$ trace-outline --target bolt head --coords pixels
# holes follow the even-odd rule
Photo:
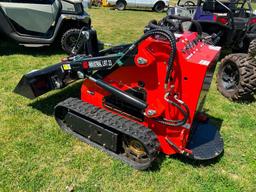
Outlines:
[[[137,60],[138,64],[142,65],[147,64],[147,60],[145,58],[141,57],[140,56]]]
[[[156,114],[156,110],[151,110],[151,109],[147,111],[147,115],[150,116],[152,116]]]

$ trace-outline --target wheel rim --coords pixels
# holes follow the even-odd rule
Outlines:
[[[157,4],[156,7],[156,11],[159,12],[163,10],[164,9],[164,5],[161,3],[159,4]]]
[[[119,3],[118,2],[117,7],[119,10],[123,10],[125,6],[123,3]]]
[[[223,86],[225,89],[231,91],[235,89],[239,84],[239,79],[240,79],[239,75],[239,71],[237,67],[233,62],[229,62],[223,67],[222,78],[221,76]]]
[[[76,44],[77,42],[78,34],[74,34],[70,35],[67,39],[67,45],[69,48],[73,48]]]
[[[144,147],[139,141],[135,140],[131,140],[129,144],[129,148],[133,153],[137,155],[141,155],[145,153],[145,149]]]
[[[123,145],[124,151],[127,158],[132,159],[132,160],[140,163],[147,162],[149,158],[148,154],[145,149],[145,148],[141,142],[133,138],[124,138]]]

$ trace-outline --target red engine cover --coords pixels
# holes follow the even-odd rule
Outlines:
[[[164,83],[169,55],[171,51],[168,41],[161,39],[150,37],[143,41],[138,47],[138,52],[134,59],[134,63],[128,63],[106,76],[103,80],[113,86],[125,91],[131,89],[142,86],[139,84],[143,82],[143,89],[146,93],[145,101],[148,105],[145,114],[150,110],[155,112],[152,116],[145,115],[144,120],[140,121],[115,110],[114,112],[133,120],[153,130],[156,134],[160,143],[160,151],[166,154],[173,154],[178,152],[166,142],[166,137],[181,149],[186,147],[191,125],[192,124],[196,113],[202,106],[205,94],[209,88],[216,63],[218,57],[220,52],[220,47],[211,46],[198,41],[195,45],[190,43],[197,37],[196,33],[187,32],[182,35],[176,35],[176,42],[177,50],[169,87],[173,87],[166,90],[164,87]],[[176,94],[180,100],[184,101],[188,106],[190,111],[189,118],[185,126],[179,127],[168,126],[155,121],[155,118],[160,116],[169,119],[177,119],[182,118],[182,114],[172,105],[169,104],[164,98],[167,91],[172,95]],[[90,80],[85,80],[81,89],[81,99],[96,106],[110,110],[112,110],[104,105],[104,97],[110,95]]]

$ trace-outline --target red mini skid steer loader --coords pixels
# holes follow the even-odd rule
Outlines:
[[[138,40],[131,44],[122,45],[99,51],[93,42],[97,42],[96,32],[91,29],[86,32],[86,39],[87,54],[71,56],[60,63],[41,70],[35,71],[24,75],[14,91],[19,94],[32,99],[51,90],[62,88],[79,79],[84,79],[81,89],[81,99],[75,98],[70,98],[56,105],[54,115],[59,126],[67,132],[85,142],[98,148],[140,170],[147,169],[157,157],[158,151],[168,155],[179,153],[196,160],[206,160],[215,158],[223,152],[223,141],[217,127],[210,124],[206,117],[203,121],[201,112],[205,100],[206,94],[209,89],[218,57],[220,53],[220,47],[212,46],[205,43],[201,37],[202,33],[200,25],[188,18],[176,18],[182,21],[193,21],[197,27],[198,32],[185,32],[173,33],[173,24],[165,17],[166,22],[157,23],[151,22],[146,28],[144,35]]]

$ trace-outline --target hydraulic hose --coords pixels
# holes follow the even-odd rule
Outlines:
[[[74,46],[74,48],[73,46],[71,53],[72,51],[72,55],[76,55],[79,51],[81,47],[81,46],[78,47],[79,42],[84,29],[87,27],[85,26],[81,28],[77,39],[76,38],[76,42]]]
[[[159,23],[164,22],[163,20],[158,23],[157,24],[157,21],[155,20],[151,20],[153,21],[150,21],[147,27],[149,27],[151,29],[163,29],[170,30],[167,26],[163,26],[159,24]],[[174,29],[171,31],[176,31],[178,30],[176,24],[172,21],[171,20],[168,22],[172,27],[173,25]]]
[[[147,38],[151,36],[159,35],[164,37],[169,41],[171,49],[170,56],[168,62],[167,70],[165,80],[165,88],[166,90],[169,82],[170,75],[172,70],[175,57],[177,49],[176,46],[176,39],[174,35],[171,31],[161,28],[156,27],[156,28],[146,32],[143,36],[132,44],[128,49],[117,61],[112,67],[116,66],[116,64],[120,64],[118,63],[129,53],[135,49],[138,45],[138,44]]]
[[[169,94],[168,92],[165,96],[165,100],[170,104],[177,108],[181,113],[183,115],[183,119],[179,120],[171,120],[163,118],[164,119],[156,119],[156,121],[162,124],[170,126],[174,126],[176,127],[184,125],[187,121],[189,117],[189,110],[188,106],[184,102],[180,100],[175,97],[174,97],[177,102],[177,103],[168,99]]]

